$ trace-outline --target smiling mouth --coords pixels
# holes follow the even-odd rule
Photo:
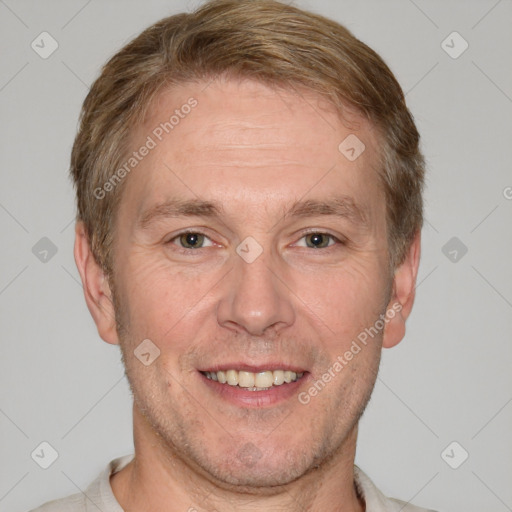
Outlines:
[[[266,391],[278,386],[285,385],[299,380],[303,377],[304,372],[298,373],[288,370],[270,370],[258,372],[253,372],[231,369],[223,371],[200,371],[206,378],[226,385],[242,388],[247,391]]]

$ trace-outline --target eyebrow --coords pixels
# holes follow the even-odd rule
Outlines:
[[[189,200],[169,199],[150,208],[144,212],[142,214],[137,222],[137,226],[142,230],[146,229],[150,224],[162,218],[189,217],[203,217],[208,218],[221,217],[223,210],[222,206],[217,203],[195,199]]]
[[[362,206],[357,204],[350,196],[337,196],[323,201],[313,200],[298,201],[292,205],[289,211],[285,213],[284,218],[293,217],[324,216],[334,216],[346,219],[357,225],[367,226],[368,222],[368,218],[367,209]]]
[[[338,196],[323,200],[317,200],[313,199],[296,201],[282,216],[282,220],[295,217],[326,216],[334,216],[349,220],[354,224],[366,227],[368,223],[367,209],[357,204],[350,196]],[[167,218],[188,217],[221,218],[225,210],[221,203],[196,199],[185,200],[179,199],[169,199],[150,208],[143,212],[137,222],[137,227],[141,230],[147,229],[149,225],[158,220]]]

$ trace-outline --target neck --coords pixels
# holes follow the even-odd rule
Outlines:
[[[357,495],[354,483],[354,462],[357,433],[357,425],[330,459],[311,469],[305,474],[288,484],[271,488],[241,488],[218,481],[199,467],[183,459],[157,435],[142,415],[134,408],[134,425],[135,457],[126,467],[111,477],[111,484],[115,497],[125,512],[175,512],[182,511],[199,512],[215,510],[245,512],[253,512],[258,510],[275,511],[292,511],[301,510],[311,512],[330,510],[341,512],[365,512],[364,500]]]

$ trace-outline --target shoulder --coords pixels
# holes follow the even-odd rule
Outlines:
[[[113,459],[104,469],[100,474],[87,488],[84,492],[70,495],[66,497],[48,502],[28,512],[96,512],[100,510],[103,512],[123,512],[114,495],[110,483],[110,476],[125,467],[133,458],[133,454]]]
[[[42,505],[37,508],[30,511],[31,512],[82,512],[86,511],[85,495],[78,493],[66,497],[48,502]]]
[[[435,512],[435,511],[416,506],[398,499],[386,497],[375,485],[372,481],[356,464],[354,467],[354,473],[355,483],[358,490],[363,496],[366,502],[366,510],[369,512]]]
[[[416,506],[404,501],[392,498],[387,498],[394,508],[390,508],[389,510],[395,512],[435,512],[437,511]]]

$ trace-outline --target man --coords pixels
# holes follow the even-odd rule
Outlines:
[[[207,3],[195,12],[169,17],[147,29],[108,62],[85,101],[71,164],[78,202],[75,255],[88,306],[103,340],[120,346],[133,397],[135,455],[115,459],[84,493],[43,505],[37,511],[326,511],[422,511],[418,507],[385,497],[354,463],[358,422],[372,393],[382,350],[400,343],[412,305],[419,261],[422,214],[423,159],[418,147],[420,139],[398,83],[380,57],[337,23],[272,0],[221,0]]]

